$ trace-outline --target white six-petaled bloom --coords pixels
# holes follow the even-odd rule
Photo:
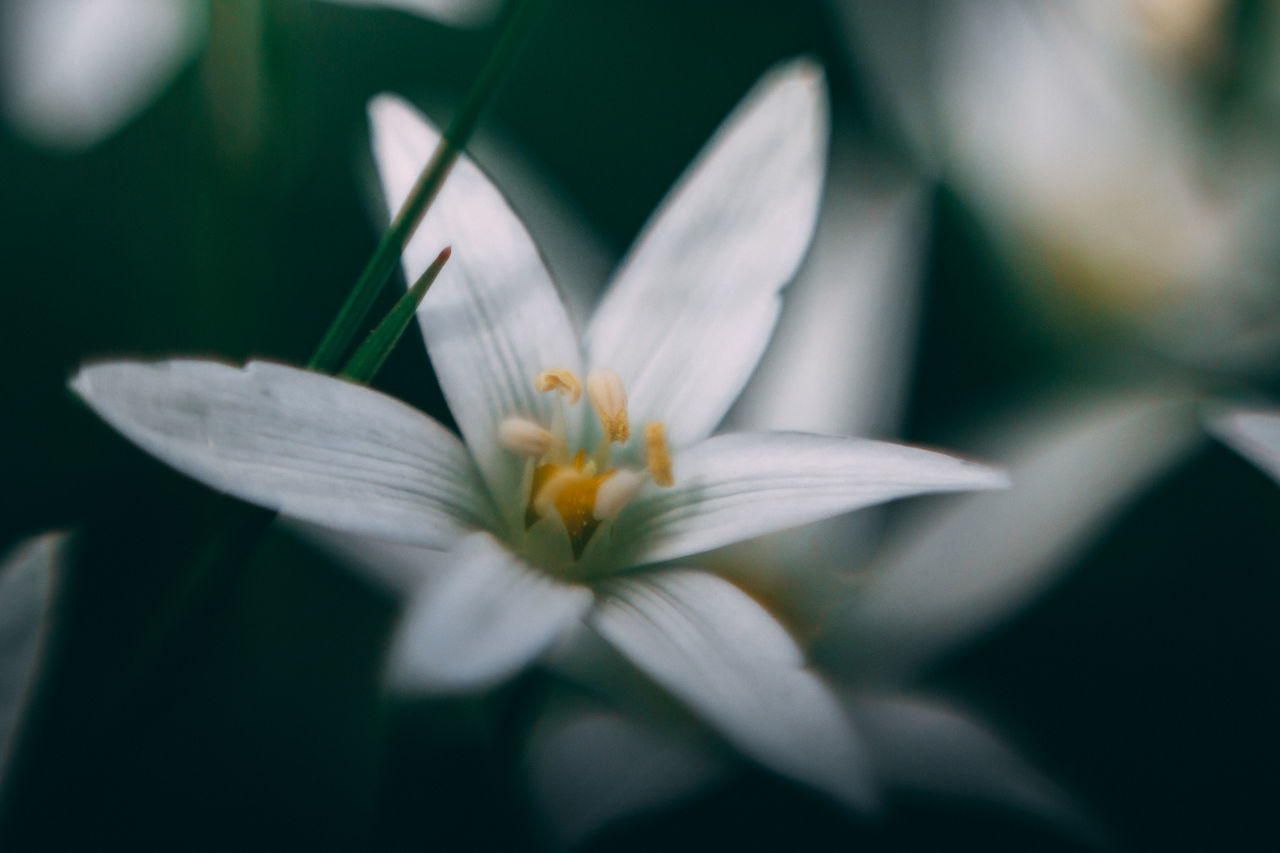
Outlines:
[[[437,581],[410,606],[392,661],[395,681],[417,690],[456,691],[488,688],[539,658],[571,631],[594,631],[750,758],[852,804],[866,803],[871,793],[848,717],[784,628],[739,587],[690,565],[689,558],[719,546],[910,494],[1004,486],[1003,474],[938,453],[880,442],[797,433],[737,433],[709,437],[750,376],[772,333],[781,305],[780,291],[793,274],[810,240],[820,195],[828,131],[824,81],[814,64],[797,60],[771,72],[728,119],[643,232],[580,338],[533,243],[499,192],[464,156],[405,251],[405,269],[412,281],[445,244],[454,254],[418,312],[431,359],[464,441],[428,417],[367,388],[283,365],[252,363],[242,369],[208,361],[118,362],[87,366],[71,384],[101,416],[144,449],[211,486],[308,521],[447,551]],[[390,210],[399,208],[440,135],[408,106],[385,95],[372,103],[373,143]]]

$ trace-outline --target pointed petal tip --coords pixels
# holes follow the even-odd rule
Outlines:
[[[67,387],[78,396],[84,399],[89,392],[90,382],[89,373],[92,369],[92,365],[81,365],[67,380]]]
[[[1012,488],[1014,484],[1012,477],[1006,469],[998,467],[994,467],[976,463],[971,463],[976,476],[974,489],[997,490],[1004,490]]]
[[[409,109],[407,101],[399,95],[391,92],[383,92],[375,95],[367,101],[366,112],[371,123],[376,126],[380,118],[390,117],[399,112]]]
[[[829,109],[828,87],[824,67],[816,56],[802,55],[776,63],[762,78],[758,86],[760,92],[794,92],[797,97],[802,97],[810,102],[815,113],[825,119]]]
[[[972,459],[947,450],[918,445],[900,445],[904,448],[926,452],[951,465],[954,479],[949,487],[939,491],[993,491],[1011,489],[1015,484],[1007,468],[1000,465],[990,464]]]
[[[89,362],[82,364],[68,380],[67,387],[92,408],[98,409],[97,400],[98,392],[103,382],[135,370],[144,370],[155,367],[157,363],[134,360],[114,360],[110,361]]]
[[[821,95],[827,89],[827,73],[823,66],[822,61],[812,54],[800,54],[787,59],[779,60],[766,70],[760,80],[759,85],[762,89],[788,85],[792,85],[807,88],[816,95]]]
[[[424,126],[432,133],[439,135],[439,129],[427,116],[405,97],[392,92],[383,92],[374,96],[367,102],[366,112],[373,136],[389,132],[393,129],[407,124],[413,126]]]
[[[766,79],[779,80],[793,80],[808,86],[816,91],[820,88],[825,88],[825,71],[823,65],[817,57],[809,54],[803,54],[776,63],[766,76]]]
[[[807,116],[807,124],[813,133],[820,135],[824,147],[828,142],[830,115],[830,106],[827,81],[824,69],[816,59],[809,57],[800,57],[777,65],[767,73],[758,86],[763,98],[789,99]]]

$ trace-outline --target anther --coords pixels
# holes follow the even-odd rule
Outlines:
[[[605,368],[595,368],[587,376],[587,393],[604,429],[606,435],[612,442],[625,443],[630,437],[626,392],[621,379],[615,371]]]
[[[531,457],[539,457],[548,452],[554,437],[551,432],[535,423],[520,417],[508,417],[501,422],[498,431],[498,442],[506,449],[521,455]]]
[[[582,387],[580,382],[573,372],[565,369],[554,368],[545,370],[535,378],[535,389],[540,392],[556,391],[568,398],[569,404],[576,404],[581,397]]]
[[[594,518],[601,521],[616,517],[626,505],[630,503],[647,481],[643,473],[628,469],[619,469],[601,483],[598,488],[592,513]]]
[[[653,422],[646,425],[645,430],[645,439],[648,469],[655,483],[662,487],[671,487],[674,483],[671,455],[665,437],[665,426],[660,422]]]

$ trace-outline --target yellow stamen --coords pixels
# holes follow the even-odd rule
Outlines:
[[[626,505],[630,503],[646,482],[646,476],[641,472],[629,469],[621,469],[614,472],[614,476],[602,480],[596,492],[593,510],[593,517],[598,520],[604,520],[616,517]]]
[[[582,395],[582,386],[578,379],[573,372],[565,369],[554,368],[545,370],[535,378],[535,389],[540,392],[556,391],[568,398],[569,404],[576,404]]]
[[[624,443],[630,439],[630,433],[626,393],[621,379],[616,372],[610,369],[595,368],[587,376],[587,393],[604,429],[606,436],[613,442]]]
[[[662,487],[669,487],[674,485],[671,456],[665,437],[665,426],[660,422],[653,422],[646,425],[645,430],[645,438],[648,469],[655,483]]]
[[[520,455],[531,457],[538,457],[548,452],[554,438],[551,432],[535,423],[520,417],[508,417],[499,425],[498,440],[501,446]]]
[[[610,470],[611,444],[629,442],[630,430],[626,391],[618,374],[610,369],[593,369],[586,378],[585,390],[605,432],[591,457],[584,448],[571,449],[567,440],[567,406],[578,402],[585,388],[572,371],[552,367],[535,376],[534,387],[540,392],[556,392],[549,429],[519,415],[506,418],[498,425],[498,441],[504,448],[526,457],[524,480],[528,489],[523,521],[526,532],[543,520],[557,516],[563,524],[575,560],[581,558],[595,531],[606,521],[615,518],[642,490],[650,477],[662,487],[674,484],[663,424],[646,427],[649,473],[633,469]],[[541,527],[529,535],[541,535]]]

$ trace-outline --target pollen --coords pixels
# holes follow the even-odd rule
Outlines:
[[[587,376],[587,394],[601,422],[607,438],[614,443],[624,443],[630,439],[630,429],[627,408],[627,396],[621,379],[615,371],[605,368],[595,368]]]
[[[582,391],[582,385],[573,372],[566,369],[553,368],[544,371],[535,378],[535,389],[540,392],[556,391],[568,399],[569,404],[576,404],[581,397]]]
[[[658,486],[667,487],[674,485],[674,480],[671,457],[665,434],[665,426],[660,422],[651,422],[645,426],[645,440],[648,470],[654,481]]]

